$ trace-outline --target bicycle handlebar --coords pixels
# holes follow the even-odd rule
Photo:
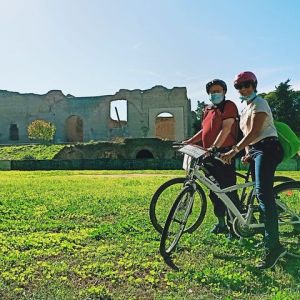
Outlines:
[[[204,159],[208,157],[210,157],[220,161],[224,164],[225,162],[220,158],[221,154],[221,153],[216,151],[212,151],[197,145],[192,144],[188,144],[181,142],[176,142],[174,143],[173,144],[173,148],[178,148],[177,152],[178,151],[181,152],[194,158],[198,159],[201,157]],[[182,151],[179,150],[183,149],[182,150]]]

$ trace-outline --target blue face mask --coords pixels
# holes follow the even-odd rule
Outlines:
[[[215,105],[216,105],[220,103],[224,100],[224,94],[222,93],[214,93],[209,95],[209,100]]]
[[[253,100],[256,96],[256,92],[253,92],[251,95],[247,96],[240,96],[241,102],[245,101],[249,101]]]

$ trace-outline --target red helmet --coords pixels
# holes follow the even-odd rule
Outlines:
[[[254,87],[256,90],[257,84],[257,79],[254,73],[253,73],[249,71],[245,71],[237,75],[234,80],[234,86],[237,90],[237,87],[240,83],[248,81],[253,82]]]

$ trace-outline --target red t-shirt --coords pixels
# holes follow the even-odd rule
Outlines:
[[[206,108],[203,121],[202,122],[202,143],[203,147],[207,148],[211,147],[219,134],[222,128],[222,124],[223,120],[231,118],[237,119],[238,115],[238,111],[236,106],[231,100],[226,100],[223,106],[223,112],[221,106],[217,107],[213,106]],[[237,127],[238,125],[236,120],[232,125],[230,134],[228,135],[223,144],[222,147],[228,147],[232,146],[236,144]]]

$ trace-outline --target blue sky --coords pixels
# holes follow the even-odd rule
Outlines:
[[[228,84],[228,98],[238,101],[238,94],[231,85],[234,77],[239,71],[252,70],[259,79],[258,92],[266,92],[274,89],[275,85],[290,78],[294,89],[300,89],[300,1],[256,0],[249,1],[231,0],[226,1],[178,0],[122,0],[1,0],[0,34],[1,38],[0,57],[0,89],[25,93],[30,92],[43,94],[52,89],[61,89],[65,95],[69,93],[75,96],[90,96],[114,94],[121,88],[132,89],[148,89],[156,85],[163,85],[169,88],[176,86],[187,86],[188,96],[192,101],[192,108],[196,108],[196,100],[207,100],[204,86],[207,81],[214,78],[223,78]]]

